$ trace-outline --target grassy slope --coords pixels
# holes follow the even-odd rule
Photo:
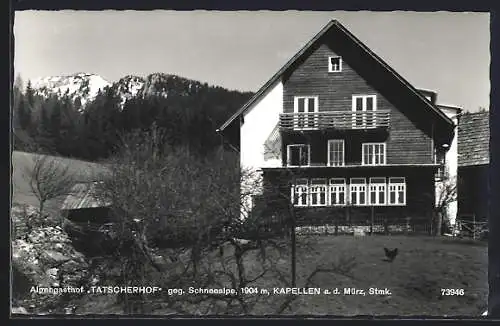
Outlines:
[[[34,154],[29,153],[14,151],[12,155],[12,202],[15,203],[28,204],[37,207],[38,201],[31,191],[29,184],[29,172],[25,171],[31,171],[34,165],[33,160]],[[97,172],[102,171],[102,167],[96,163],[92,163],[79,160],[56,157],[62,164],[67,165],[70,173],[74,174],[79,181],[90,181],[92,172]],[[58,209],[63,199],[50,201],[47,206],[48,211],[54,211]]]
[[[306,295],[300,296],[291,304],[291,310],[286,310],[284,314],[299,315],[339,315],[343,316],[362,315],[417,315],[440,316],[479,316],[485,308],[488,290],[487,275],[487,246],[482,243],[468,243],[453,239],[440,239],[428,237],[382,236],[356,238],[352,236],[318,236],[299,238],[297,271],[297,286],[302,287],[307,276],[319,265],[327,267],[333,263],[337,263],[342,256],[346,257],[355,256],[356,265],[348,275],[327,274],[321,273],[314,278],[312,287],[335,288],[354,287],[367,290],[371,287],[383,288],[387,287],[392,292],[391,296]],[[101,296],[79,300],[77,313],[120,313],[120,307],[114,303],[113,296]],[[254,314],[272,314],[286,296],[270,296]],[[400,252],[393,263],[384,262],[383,246],[391,248],[398,247]],[[464,289],[465,295],[441,297],[441,288]],[[271,289],[279,285],[273,278],[263,280],[262,286]],[[279,267],[289,275],[289,258],[279,260]],[[247,267],[251,270],[254,265],[249,258]],[[154,314],[162,314],[168,311],[156,310]]]
[[[309,250],[301,250],[298,255],[300,260],[298,270],[299,278],[305,278],[316,264],[327,264],[337,260],[340,255],[355,255],[357,264],[350,277],[321,274],[316,277],[315,284],[321,288],[333,287],[354,287],[364,289],[372,287],[389,288],[393,294],[389,297],[373,296],[316,296],[302,297],[294,306],[294,314],[309,314],[370,315],[374,314],[397,315],[467,315],[478,316],[485,309],[488,291],[487,272],[487,244],[472,244],[450,239],[440,239],[429,237],[381,236],[357,238],[346,236],[338,237],[318,237],[313,245],[316,252]],[[392,263],[385,262],[383,247],[399,248],[400,253]],[[440,292],[441,288],[464,289],[466,295],[441,297]]]
[[[299,246],[297,268],[299,288],[304,284],[304,280],[318,264],[327,267],[330,263],[338,261],[340,257],[355,256],[356,265],[349,276],[325,274],[318,274],[314,279],[314,286],[324,288],[334,288],[355,287],[361,289],[367,289],[371,287],[388,288],[392,291],[392,296],[350,296],[338,295],[301,296],[292,305],[291,314],[370,315],[463,315],[478,316],[485,307],[488,290],[487,275],[487,246],[480,244],[472,245],[455,240],[426,237],[384,236],[365,237],[339,236],[319,236],[315,237],[299,237],[300,242],[307,242],[309,246]],[[13,202],[37,205],[36,198],[30,193],[28,179],[23,171],[33,167],[32,154],[14,151],[12,158],[13,176]],[[90,300],[79,300],[79,313],[120,313],[120,308],[110,300],[113,296],[101,296]],[[97,164],[76,160],[60,158],[62,164],[68,164],[70,171],[80,176],[83,182],[90,172],[103,169]],[[393,263],[384,262],[383,246],[391,248],[398,247],[400,252]],[[465,289],[465,296],[440,297],[440,288]],[[264,286],[270,289],[278,285],[273,279],[267,279]],[[261,313],[272,313],[275,309],[268,306]],[[289,263],[284,261],[280,268],[287,270]],[[52,202],[52,209],[57,209],[59,202]]]

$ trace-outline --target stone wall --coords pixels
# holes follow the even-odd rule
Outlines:
[[[14,206],[11,210],[12,227],[14,232],[12,240],[12,257],[13,273],[12,277],[13,307],[22,307],[29,313],[40,314],[64,311],[64,303],[74,298],[78,294],[58,295],[47,293],[37,293],[37,288],[61,288],[66,287],[79,288],[88,286],[90,281],[89,266],[84,255],[75,250],[68,235],[58,226],[43,225],[39,216],[30,207]]]

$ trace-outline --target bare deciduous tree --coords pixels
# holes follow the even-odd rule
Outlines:
[[[124,138],[119,153],[109,164],[111,172],[102,184],[100,196],[106,196],[112,203],[112,213],[115,221],[108,234],[115,244],[115,249],[107,259],[109,267],[104,270],[109,274],[115,268],[117,276],[107,279],[119,286],[154,284],[166,289],[183,289],[184,293],[180,295],[164,292],[156,296],[136,294],[121,296],[125,313],[147,313],[158,309],[165,313],[198,314],[241,314],[282,313],[293,302],[293,298],[263,295],[255,292],[262,288],[295,286],[295,277],[290,278],[290,245],[287,240],[270,232],[261,232],[260,228],[268,216],[255,211],[252,198],[263,194],[262,174],[246,169],[240,169],[235,152],[203,158],[193,156],[181,148],[171,148],[163,146],[163,131],[154,127],[150,130],[135,132]],[[276,198],[285,209],[285,214],[294,212],[288,185],[286,189],[278,188]],[[313,273],[312,278],[318,273],[330,271],[319,266]],[[207,289],[227,289],[231,293],[216,293]]]
[[[147,309],[147,302],[182,313],[250,313],[256,301],[239,290],[257,283],[270,274],[275,266],[273,260],[281,253],[282,245],[272,239],[243,240],[238,237],[252,227],[252,223],[240,221],[241,205],[251,193],[240,192],[240,181],[249,177],[246,173],[240,172],[237,162],[229,153],[223,160],[218,156],[204,158],[194,157],[181,148],[171,148],[160,145],[163,141],[163,130],[154,127],[148,131],[139,131],[123,138],[123,144],[119,153],[109,164],[111,172],[101,185],[100,194],[113,203],[112,212],[115,222],[108,233],[116,245],[116,249],[111,256],[119,270],[119,277],[115,279],[116,284],[123,285],[147,284],[151,281],[165,289],[194,287],[207,289],[227,287],[234,290],[231,294],[193,293],[180,296],[165,295],[153,300],[142,295],[122,296],[125,313],[144,313]]]
[[[437,220],[436,233],[439,237],[442,232],[442,227],[444,216],[446,216],[449,205],[457,200],[457,182],[456,177],[447,177],[442,180],[436,185],[437,191],[436,205],[435,209],[437,216]]]
[[[24,174],[29,183],[30,191],[37,199],[39,204],[38,209],[40,215],[43,216],[45,206],[48,201],[64,197],[70,194],[75,181],[73,176],[68,169],[68,165],[54,157],[40,154],[35,154],[33,157],[33,168],[28,167],[24,169]]]

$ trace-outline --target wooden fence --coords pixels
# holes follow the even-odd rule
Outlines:
[[[486,221],[476,220],[475,215],[470,216],[472,217],[459,218],[457,219],[453,229],[453,233],[451,234],[461,237],[467,237],[471,238],[475,240],[483,239],[487,236],[488,232],[488,224]]]
[[[345,224],[331,224],[307,226],[308,225],[298,226],[296,230],[298,234],[313,234],[336,235],[361,233],[370,234],[383,234],[387,235],[392,234],[424,234],[428,235],[433,233],[433,229],[430,223],[422,223],[422,221],[414,221],[408,219],[403,222],[390,222],[386,220],[379,220],[374,222],[373,224],[369,223]]]
[[[359,221],[355,223],[347,223],[344,221],[332,221],[329,223],[308,223],[305,221],[297,221],[296,226],[296,230],[297,234],[336,235],[349,234],[353,234],[357,232],[363,232],[366,234],[420,234],[432,235],[435,229],[429,221],[424,221],[421,219],[413,219],[409,217],[399,220],[377,219],[370,221]],[[258,226],[251,228],[254,231],[244,234],[248,237],[263,236],[265,234],[269,236],[286,234],[290,230],[291,224],[289,219],[287,220],[276,220],[260,221]],[[255,235],[251,234],[255,231]]]

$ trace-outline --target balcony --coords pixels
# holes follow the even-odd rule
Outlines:
[[[280,113],[280,130],[321,130],[332,129],[343,130],[362,129],[360,130],[369,129],[388,128],[390,125],[390,111],[385,110],[379,111],[360,111],[356,112],[350,111],[331,111],[304,113]]]

